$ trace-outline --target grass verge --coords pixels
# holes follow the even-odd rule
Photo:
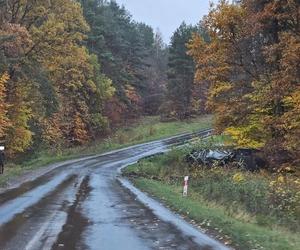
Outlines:
[[[20,164],[8,163],[5,168],[5,173],[0,176],[0,187],[5,187],[9,181],[25,173],[32,171],[49,164],[80,157],[107,152],[111,150],[118,149],[137,144],[154,140],[166,138],[177,134],[181,134],[187,132],[193,132],[211,127],[212,121],[212,116],[203,116],[183,122],[177,121],[164,123],[159,121],[159,117],[155,116],[156,117],[144,117],[130,126],[128,126],[118,129],[109,136],[85,146],[53,151],[41,151],[37,153],[29,160],[25,161]]]
[[[138,178],[133,180],[135,185],[142,190],[156,197],[169,207],[185,217],[194,221],[198,226],[214,235],[218,239],[232,246],[237,249],[245,250],[250,249],[286,250],[293,250],[300,249],[300,242],[299,235],[284,230],[276,229],[277,228],[272,229],[260,226],[252,222],[248,222],[243,219],[235,218],[229,215],[227,211],[221,206],[205,201],[199,194],[192,191],[187,198],[182,197],[182,187],[178,185],[173,185],[145,178]]]
[[[300,212],[299,208],[300,202],[300,182],[295,176],[282,176],[265,172],[253,173],[234,168],[226,168],[216,167],[210,168],[187,164],[184,157],[191,149],[203,144],[203,142],[178,149],[174,149],[166,154],[145,159],[123,170],[123,175],[130,177],[137,187],[153,195],[175,210],[211,233],[224,242],[231,244],[237,249],[293,250],[300,249],[299,224]],[[182,182],[185,175],[190,175],[189,195],[186,199],[182,197]],[[224,138],[218,137],[206,144],[219,144]]]

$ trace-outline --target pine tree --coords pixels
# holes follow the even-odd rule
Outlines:
[[[144,74],[146,78],[145,82],[146,84],[146,92],[143,96],[143,100],[144,112],[149,115],[155,115],[159,114],[159,109],[161,105],[162,105],[164,101],[164,97],[166,93],[168,62],[168,46],[164,43],[161,32],[157,30],[154,36],[153,43],[150,54],[147,61],[149,67],[145,70]]]
[[[191,114],[192,95],[194,87],[194,73],[195,69],[193,59],[187,53],[188,51],[187,44],[192,37],[193,33],[197,31],[197,27],[189,26],[184,23],[182,23],[178,29],[174,33],[171,39],[171,44],[169,50],[169,60],[168,64],[169,68],[168,76],[167,95],[167,100],[170,101],[170,108],[169,112],[175,116],[180,119],[184,119],[188,118]]]
[[[81,1],[85,16],[91,28],[88,38],[88,47],[91,52],[97,55],[98,59],[102,63],[101,71],[112,80],[113,85],[116,90],[115,96],[111,102],[105,108],[107,114],[111,120],[120,121],[137,117],[142,113],[143,101],[147,97],[148,93],[149,71],[152,65],[149,58],[152,54],[154,39],[154,34],[152,28],[142,23],[134,22],[128,12],[124,7],[120,7],[115,1],[101,1],[91,0],[89,1]],[[139,101],[133,101],[132,96],[127,94],[134,92],[134,96],[139,96]],[[112,111],[111,106],[115,107]]]

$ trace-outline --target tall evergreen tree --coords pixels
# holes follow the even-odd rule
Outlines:
[[[188,50],[187,45],[191,38],[194,32],[197,32],[197,28],[193,26],[182,23],[178,29],[174,33],[171,39],[171,44],[169,48],[169,60],[168,64],[169,68],[168,74],[167,99],[169,102],[167,105],[166,111],[170,113],[180,119],[188,118],[191,114],[192,95],[194,86],[194,78],[195,68],[194,63],[192,57],[187,54]]]
[[[120,7],[115,1],[104,1],[91,0],[87,1],[81,1],[85,16],[91,28],[88,38],[88,47],[91,52],[96,54],[102,65],[102,72],[112,79],[113,84],[116,89],[116,94],[112,102],[107,105],[107,113],[113,121],[113,123],[137,116],[142,113],[142,99],[147,93],[147,88],[146,83],[147,81],[145,72],[150,66],[147,61],[152,49],[154,36],[152,28],[144,24],[134,22],[130,15],[124,7]]]
[[[146,93],[143,97],[144,113],[150,115],[157,115],[159,112],[159,108],[163,103],[166,92],[167,79],[168,61],[168,46],[164,43],[161,32],[158,29],[155,34],[153,44],[150,55],[147,60],[147,62],[149,65],[148,69],[144,72],[146,79]]]

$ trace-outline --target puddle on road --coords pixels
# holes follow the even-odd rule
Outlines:
[[[34,180],[26,182],[22,184],[18,187],[10,189],[0,194],[0,205],[3,204],[8,201],[12,200],[21,196],[28,192],[29,192],[40,186],[44,185],[48,183],[62,172],[65,174],[67,170],[70,174],[72,174],[74,169],[83,169],[88,166],[90,167],[98,165],[99,163],[97,159],[92,159],[84,162],[83,160],[75,163],[67,163],[60,166],[43,175],[39,177]]]
[[[78,242],[80,242],[81,234],[89,224],[89,220],[81,214],[80,208],[81,204],[85,201],[91,191],[91,188],[89,184],[90,178],[89,176],[86,176],[81,183],[77,193],[76,198],[74,202],[70,207],[68,211],[67,221],[63,227],[61,232],[58,236],[57,240],[52,247],[52,250],[68,249],[72,250],[80,248],[80,249],[86,249],[86,247],[81,245],[79,248]]]
[[[39,201],[39,202],[28,208],[24,211],[20,213],[16,214],[14,218],[5,224],[0,227],[0,249],[7,249],[6,246],[7,242],[8,242],[16,236],[19,231],[23,229],[26,234],[30,232],[30,227],[26,229],[28,223],[32,216],[36,217],[35,222],[38,223],[38,219],[43,217],[49,213],[49,211],[47,211],[48,207],[55,203],[57,199],[57,195],[60,195],[63,191],[67,189],[77,176],[71,176],[56,187],[57,188]],[[60,205],[63,207],[65,204]]]

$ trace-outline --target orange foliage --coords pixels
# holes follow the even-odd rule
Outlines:
[[[89,139],[88,130],[87,132],[86,126],[83,120],[82,115],[77,112],[76,113],[74,117],[71,135],[72,144],[81,145],[82,145],[88,141]]]
[[[195,35],[189,46],[190,52],[196,63],[197,70],[195,78],[199,82],[208,80],[210,85],[208,105],[216,115],[216,127],[218,131],[225,131],[232,135],[241,146],[248,147],[263,148],[269,158],[271,165],[277,167],[288,163],[296,166],[300,164],[300,146],[299,142],[300,130],[299,93],[300,89],[300,33],[299,18],[300,8],[299,1],[294,0],[286,1],[274,1],[242,0],[240,4],[231,4],[227,1],[221,0],[216,6],[211,8],[210,12],[203,22],[210,36],[210,41],[206,42],[199,36]]]

